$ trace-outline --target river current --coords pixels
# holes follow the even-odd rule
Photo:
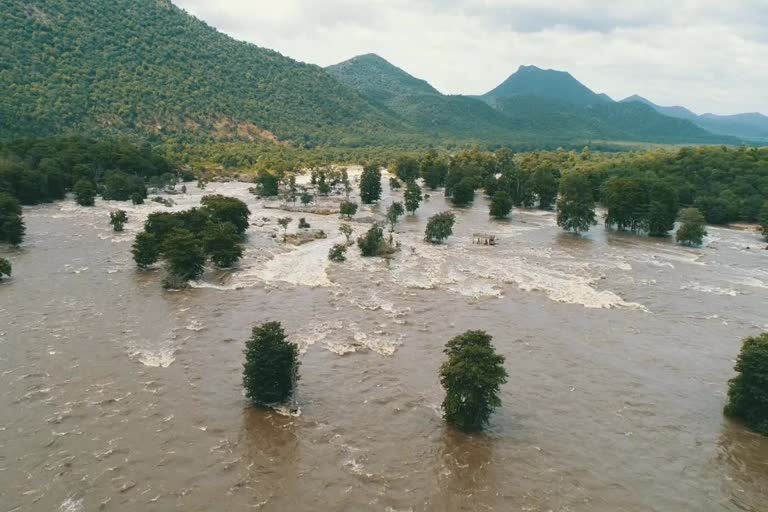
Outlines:
[[[414,216],[405,215],[395,230],[401,249],[393,259],[362,258],[354,246],[343,264],[327,261],[328,248],[343,240],[336,215],[286,213],[248,193],[248,184],[230,181],[172,196],[178,210],[197,205],[204,194],[219,193],[244,199],[252,212],[246,255],[234,271],[210,271],[188,291],[163,291],[161,270],[138,272],[129,250],[148,213],[167,208],[154,202],[140,206],[98,200],[95,208],[81,208],[71,200],[24,209],[28,237],[20,250],[0,249],[13,262],[14,276],[0,286],[0,512],[113,510],[418,511],[473,510],[524,511],[768,511],[768,442],[721,415],[741,338],[768,330],[768,251],[755,233],[711,227],[703,249],[682,248],[671,241],[611,232],[599,226],[582,238],[559,231],[550,212],[514,210],[510,221],[491,221],[486,200],[478,193],[473,208],[456,210],[454,234],[445,245],[433,246],[421,241],[428,216],[452,208],[440,192],[433,192]],[[502,404],[484,434],[465,435],[448,428],[439,415],[443,392],[437,375],[445,342],[468,329],[486,329],[505,358],[510,381],[502,387]],[[278,319],[302,350],[297,414],[255,409],[244,400],[241,377],[244,343],[255,324]],[[300,215],[329,237],[296,247],[283,244],[276,217],[293,216],[289,232],[296,230]],[[389,192],[380,205],[362,208],[352,224],[358,237],[400,192]],[[107,213],[117,207],[129,212],[125,233],[112,233]],[[496,234],[497,246],[472,245],[474,232]],[[338,196],[319,201],[336,208]]]

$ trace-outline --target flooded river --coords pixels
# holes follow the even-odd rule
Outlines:
[[[147,214],[165,207],[98,201],[96,208],[82,208],[68,201],[26,209],[27,239],[20,250],[0,249],[0,255],[11,258],[15,276],[0,286],[0,511],[212,511],[235,510],[294,511],[433,511],[456,510],[539,511],[768,511],[768,442],[722,417],[726,388],[742,338],[768,329],[768,252],[755,234],[712,227],[704,249],[686,249],[667,241],[607,232],[600,226],[583,238],[560,232],[551,213],[515,210],[510,221],[490,221],[486,201],[479,193],[472,209],[458,210],[454,235],[444,246],[430,246],[421,241],[427,216],[450,207],[439,191],[396,227],[401,250],[393,260],[363,259],[353,247],[343,265],[327,261],[328,247],[342,240],[336,216],[290,214],[294,231],[300,215],[330,236],[300,247],[282,245],[275,217],[287,215],[247,193],[248,183],[222,183],[174,197],[180,210],[197,204],[204,193],[221,193],[245,199],[253,213],[246,256],[235,271],[211,271],[191,289],[173,293],[161,290],[162,271],[137,272],[130,256],[131,243]],[[468,329],[484,329],[491,334],[511,376],[486,434],[467,436],[446,427],[438,410],[443,397],[437,374],[446,340]],[[243,397],[241,379],[244,343],[253,325],[278,319],[303,350],[297,416],[250,408]],[[119,207],[129,212],[125,233],[112,233],[107,211]],[[498,235],[497,247],[472,246],[471,234],[480,231]],[[387,189],[382,206],[360,209],[359,218],[381,216],[392,195]],[[358,237],[369,226],[361,220],[351,222]]]

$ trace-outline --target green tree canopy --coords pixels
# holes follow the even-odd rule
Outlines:
[[[422,197],[421,189],[415,181],[412,181],[407,184],[406,190],[404,196],[405,209],[411,214],[415,214],[416,211],[419,207]]]
[[[704,215],[698,209],[694,208],[686,208],[681,211],[680,216],[681,225],[676,234],[676,239],[678,243],[691,246],[699,246],[703,243],[703,239],[707,234]]]
[[[251,337],[246,343],[243,376],[243,384],[248,399],[255,404],[269,406],[286,402],[295,392],[295,385],[298,378],[298,369],[300,364],[298,360],[299,348],[294,344],[289,342],[280,322],[268,322],[253,328]]]
[[[18,200],[6,193],[0,192],[0,243],[8,243],[14,246],[18,246],[23,240],[25,233],[25,226],[22,217],[22,210]]]
[[[94,206],[96,193],[96,188],[90,180],[85,179],[81,179],[74,185],[73,190],[77,204],[88,207]]]
[[[442,212],[429,218],[425,231],[425,241],[432,243],[440,243],[447,239],[452,233],[452,229],[455,222],[455,215],[451,212]]]
[[[219,268],[227,268],[233,266],[242,256],[244,252],[243,248],[240,242],[240,235],[236,227],[229,222],[217,223],[213,222],[208,225],[203,233],[203,250]]]
[[[508,217],[512,209],[512,201],[508,193],[504,191],[497,191],[493,197],[490,206],[490,215],[496,219],[500,219]]]
[[[739,375],[729,381],[728,402],[724,409],[725,415],[743,420],[747,426],[756,432],[768,436],[768,333],[764,333],[758,336],[746,338],[743,343],[735,368]]]
[[[440,381],[447,393],[442,405],[446,421],[464,431],[480,431],[487,423],[494,409],[501,405],[499,394],[501,385],[507,381],[507,373],[504,367],[504,357],[497,354],[491,342],[493,338],[484,331],[469,331],[448,341],[444,350],[448,358],[440,367]]]
[[[588,231],[592,225],[596,225],[595,212],[595,204],[591,184],[586,174],[575,171],[567,173],[561,180],[559,187],[560,197],[557,203],[557,224],[565,230],[577,233]]]
[[[381,173],[378,166],[369,164],[364,167],[360,182],[360,193],[361,201],[365,204],[371,204],[377,201],[381,198],[382,189],[381,184]]]

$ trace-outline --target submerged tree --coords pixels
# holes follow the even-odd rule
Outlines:
[[[384,240],[383,229],[377,224],[375,222],[365,235],[358,238],[357,243],[363,257],[369,257],[378,256],[382,250],[382,245],[385,244]]]
[[[452,228],[455,222],[455,215],[450,212],[442,212],[429,218],[425,231],[425,241],[433,243],[440,243],[449,237],[452,233]]]
[[[110,212],[110,224],[112,225],[115,232],[123,232],[125,223],[128,221],[127,213],[123,210],[118,210]]]
[[[273,405],[286,402],[295,392],[295,386],[298,379],[298,369],[300,364],[298,360],[299,348],[294,344],[289,342],[280,322],[269,322],[253,328],[251,337],[246,343],[243,376],[243,383],[247,398],[252,402],[259,405]]]
[[[288,226],[292,221],[293,219],[289,217],[282,217],[284,218],[279,218],[277,221],[279,225],[283,228],[284,232],[283,242],[284,241],[286,241],[287,237],[287,232]]]
[[[134,260],[139,268],[144,270],[158,261],[160,255],[159,244],[156,237],[151,233],[145,231],[138,234],[136,237],[132,247],[132,252]]]
[[[351,236],[353,232],[353,228],[348,224],[341,224],[339,227],[339,232],[341,232],[345,237],[348,244],[349,244],[351,240]]]
[[[302,205],[306,206],[312,203],[314,199],[313,195],[306,191],[305,191],[301,194],[301,198]]]
[[[502,219],[508,217],[512,209],[512,200],[508,193],[504,191],[498,191],[493,196],[490,206],[490,215],[497,219]]]
[[[500,386],[507,381],[507,373],[504,367],[504,357],[497,354],[491,342],[492,337],[483,331],[468,331],[454,338],[447,343],[444,351],[449,358],[440,367],[440,381],[447,393],[442,405],[446,421],[464,431],[479,431],[486,425],[494,409],[501,405],[499,394]]]
[[[386,215],[387,222],[389,223],[391,232],[394,231],[394,228],[399,218],[399,217],[403,215],[405,211],[402,202],[393,202],[387,210]]]
[[[378,165],[373,164],[369,164],[364,167],[361,177],[360,184],[360,193],[361,201],[365,204],[371,204],[377,201],[381,198],[382,189],[381,184],[381,173]]]
[[[677,231],[676,236],[677,243],[690,246],[699,246],[703,243],[703,239],[707,234],[705,223],[705,219],[702,213],[697,208],[686,208],[681,211],[680,216],[681,225]]]
[[[228,222],[222,223],[212,223],[208,225],[203,233],[203,247],[204,251],[219,268],[228,268],[235,264],[242,256],[244,251],[240,241],[240,237],[234,225]]]
[[[201,200],[202,210],[210,215],[212,221],[221,223],[228,222],[232,224],[236,229],[239,236],[243,236],[248,229],[249,223],[250,210],[242,200],[217,194],[204,196]]]
[[[394,191],[402,188],[402,184],[400,180],[396,177],[392,176],[394,177],[390,177],[389,182],[390,189]]]
[[[346,258],[345,254],[347,249],[347,245],[343,244],[335,244],[330,248],[328,255],[329,260],[336,262],[345,262]]]
[[[591,185],[587,176],[580,172],[571,172],[562,177],[559,188],[560,197],[557,203],[557,224],[565,230],[577,233],[588,231],[592,225],[596,225],[595,204]]]
[[[397,178],[403,182],[408,183],[414,182],[419,177],[420,171],[420,162],[414,157],[406,155],[402,155],[392,164],[392,169]]]
[[[6,193],[0,191],[0,243],[8,243],[14,246],[18,246],[23,240],[25,232],[25,226],[22,217],[22,208],[17,199]]]
[[[461,207],[467,206],[473,202],[474,198],[474,186],[472,180],[468,178],[463,179],[451,189],[451,198],[454,205]]]
[[[768,333],[764,333],[758,336],[745,339],[735,367],[738,375],[729,381],[728,402],[724,410],[727,416],[740,419],[751,429],[761,434],[768,436]]]
[[[416,211],[419,207],[420,203],[422,200],[422,194],[421,189],[415,181],[412,181],[407,184],[406,190],[404,196],[405,210],[411,214],[415,214]]]
[[[144,204],[145,196],[138,192],[134,192],[131,196],[130,198],[133,205],[137,205]]]
[[[81,179],[73,186],[73,191],[75,196],[75,200],[78,205],[89,207],[95,205],[96,188],[91,180]]]
[[[0,280],[3,276],[10,277],[12,272],[12,266],[9,260],[0,257]]]
[[[358,209],[358,205],[356,203],[345,201],[340,204],[340,214],[346,216],[350,218],[355,215]]]

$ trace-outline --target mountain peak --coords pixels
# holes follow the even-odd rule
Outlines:
[[[358,90],[364,95],[380,101],[385,101],[395,96],[422,94],[439,95],[440,93],[426,81],[414,77],[377,54],[369,53],[357,56],[326,68],[327,71],[346,84]]]
[[[607,96],[597,94],[577,80],[569,72],[549,69],[543,69],[534,65],[521,65],[516,72],[509,76],[504,82],[483,96],[488,100],[494,101],[498,99],[519,96],[536,96],[565,101],[576,104],[602,104],[609,100]]]

